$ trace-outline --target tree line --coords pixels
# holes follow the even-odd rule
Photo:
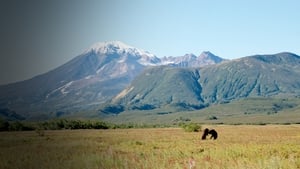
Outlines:
[[[74,129],[114,129],[121,128],[119,129],[126,128],[149,128],[166,127],[170,127],[165,125],[151,124],[136,124],[132,123],[120,124],[116,124],[105,122],[98,120],[80,120],[64,119],[60,119],[45,121],[39,122],[17,121],[6,121],[2,119],[0,119],[0,131],[22,131],[43,130],[53,130]]]

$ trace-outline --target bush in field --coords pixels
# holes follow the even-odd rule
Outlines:
[[[0,131],[7,131],[9,127],[9,123],[3,119],[1,117],[0,120]]]
[[[209,120],[218,120],[218,118],[216,116],[212,115],[207,118]]]
[[[52,130],[71,129],[106,129],[111,128],[110,124],[100,121],[79,120],[74,120],[61,119],[57,120],[48,121],[40,123],[40,127],[41,125],[43,129],[48,130]]]
[[[106,122],[94,120],[81,120],[63,119],[59,119],[40,122],[33,122],[19,121],[7,122],[3,120],[0,119],[0,131],[20,131],[31,130],[35,130],[38,135],[42,137],[44,130],[49,130],[76,129],[107,129],[128,128],[150,128],[165,127],[169,127],[168,125],[142,124],[129,123],[121,124],[114,124]]]
[[[30,123],[23,123],[19,121],[14,121],[16,122],[10,122],[9,125],[8,130],[11,131],[30,131],[35,129],[35,128],[34,126],[29,124]]]
[[[185,130],[183,131],[190,132],[199,132],[201,129],[201,125],[194,123],[191,123],[187,124],[182,124],[181,127]]]
[[[110,127],[104,122],[99,122],[101,121],[94,123],[94,124],[93,128],[96,129],[107,129]]]

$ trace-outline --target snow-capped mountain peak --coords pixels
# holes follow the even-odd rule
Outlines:
[[[120,56],[119,61],[120,62],[122,62],[130,60],[136,60],[140,64],[146,66],[150,65],[154,66],[161,60],[158,58],[153,54],[148,52],[141,49],[136,48],[126,44],[120,41],[105,41],[107,42],[102,42],[96,43],[89,48],[89,49],[84,52],[84,54],[87,54],[91,52],[95,53],[100,56],[114,54]]]
[[[98,54],[108,54],[115,53],[122,54],[127,53],[133,55],[139,55],[143,56],[144,55],[150,57],[155,57],[155,55],[143,50],[135,48],[120,41],[108,41],[104,42],[100,42],[96,43],[89,48],[85,53],[92,51],[93,51]]]
[[[133,47],[128,45],[123,43],[124,42],[116,41],[107,41],[105,42],[99,42],[92,45],[88,50],[89,51],[93,50],[94,51],[97,53],[105,53],[110,52],[110,50],[122,51],[131,50],[135,48]]]
[[[162,63],[160,64],[165,65],[171,65],[179,67],[198,67],[207,65],[214,64],[221,62],[223,59],[217,56],[216,56],[208,51],[204,51],[198,56],[197,56],[192,53],[188,54],[183,55],[185,56],[172,57],[174,56],[164,57],[161,59]]]

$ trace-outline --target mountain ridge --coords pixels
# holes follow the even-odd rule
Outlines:
[[[135,48],[118,41],[111,42],[101,42],[93,45],[82,53],[66,63],[50,71],[27,80],[6,85],[0,85],[0,108],[11,110],[31,118],[32,114],[45,114],[46,117],[49,113],[62,112],[76,112],[89,110],[100,104],[105,102],[117,94],[130,84],[130,82],[146,68],[150,66],[159,66],[164,65],[161,60],[153,54],[140,49]],[[185,67],[189,67],[192,60],[182,60],[186,63]],[[172,65],[177,67],[179,62]],[[201,66],[201,62],[197,62],[198,66]],[[208,64],[215,64],[215,62],[211,62]]]
[[[112,111],[111,113],[121,113],[120,109],[113,109],[113,105],[123,106],[123,111],[129,111],[133,109],[143,110],[160,108],[168,106],[178,109],[191,110],[201,109],[213,104],[227,103],[234,100],[251,97],[300,97],[300,79],[296,77],[300,77],[300,56],[290,53],[279,53],[274,55],[256,55],[228,61],[213,65],[197,68],[183,68],[179,69],[166,67],[154,67],[153,70],[146,70],[131,83],[127,90],[126,94],[123,93],[122,97],[114,98],[108,105]],[[159,78],[146,75],[156,71],[160,73]],[[153,87],[152,83],[145,84],[144,82],[154,82],[159,80],[159,84]],[[165,89],[160,89],[161,85],[170,87]],[[99,109],[103,110],[107,113],[105,106]],[[183,72],[191,75],[179,75]],[[171,78],[173,80],[167,80]],[[146,90],[154,88],[152,90]],[[187,93],[193,91],[189,94]]]
[[[24,81],[0,86],[0,108],[2,112],[2,118],[35,120],[64,117],[87,117],[91,111],[97,118],[103,114],[117,114],[127,111],[137,111],[161,109],[166,108],[174,112],[183,111],[200,110],[214,104],[221,104],[248,97],[300,97],[300,82],[299,78],[300,72],[300,56],[287,52],[270,55],[254,55],[231,60],[222,59],[208,51],[204,51],[200,55],[188,54],[177,57],[172,56],[159,58],[155,55],[140,49],[135,48],[118,41],[112,42],[101,42],[94,45],[70,61],[48,72]]]

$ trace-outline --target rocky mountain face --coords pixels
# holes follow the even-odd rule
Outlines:
[[[281,53],[273,55],[258,55],[246,57],[200,68],[178,68],[162,66],[163,67],[155,67],[146,70],[133,81],[130,86],[125,89],[117,95],[108,103],[100,108],[101,113],[119,113],[128,110],[146,110],[167,107],[165,106],[174,107],[180,110],[191,110],[200,109],[216,103],[225,103],[242,98],[253,97],[300,97],[300,56],[290,53]]]
[[[208,65],[219,63],[225,60],[207,51],[204,51],[206,52],[202,52],[198,57],[196,55],[192,54],[187,54],[183,56],[175,57],[171,56],[167,57],[164,57],[161,59],[162,65],[166,65],[178,67],[197,67],[201,66],[202,67]]]
[[[103,103],[111,99],[129,85],[135,77],[141,73],[144,69],[148,67],[166,65],[180,67],[200,67],[206,65],[218,63],[224,60],[208,52],[202,53],[199,57],[186,55],[181,57],[158,58],[153,54],[130,46],[118,41],[112,42],[103,42],[95,44],[81,54],[65,64],[53,70],[46,73],[21,82],[0,86],[0,107],[7,112],[12,111],[18,113],[27,118],[44,118],[40,115],[46,116],[50,115],[56,117],[68,112],[77,112],[91,110]]]

